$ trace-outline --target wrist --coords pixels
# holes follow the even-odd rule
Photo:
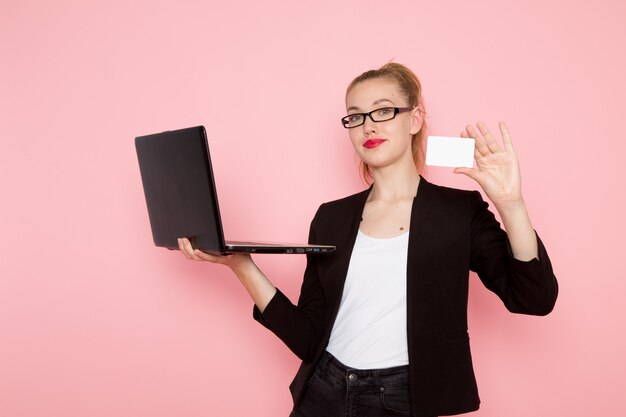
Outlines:
[[[504,228],[508,232],[521,227],[525,229],[528,228],[532,228],[527,208],[525,204],[524,200],[505,202],[504,204],[494,204],[498,212],[503,223]]]
[[[229,265],[231,270],[241,279],[253,273],[255,269],[257,269],[256,265],[253,261],[250,255],[246,254],[237,254],[232,256],[238,257]]]
[[[500,201],[493,201],[495,207],[501,215],[508,213],[516,213],[521,212],[526,210],[526,207],[524,199],[520,197],[519,199]]]

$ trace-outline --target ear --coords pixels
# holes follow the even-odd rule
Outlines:
[[[411,125],[410,134],[413,135],[417,134],[421,129],[423,124],[423,116],[419,107],[415,108],[416,109],[411,110]]]

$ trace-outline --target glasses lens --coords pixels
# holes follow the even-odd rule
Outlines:
[[[355,114],[353,115],[349,115],[343,118],[344,124],[344,126],[349,127],[347,128],[354,127],[358,126],[362,124],[363,124],[364,115],[360,114]]]
[[[384,121],[392,119],[395,117],[395,109],[392,107],[385,107],[387,108],[382,108],[374,111],[372,114],[372,119],[375,121]]]

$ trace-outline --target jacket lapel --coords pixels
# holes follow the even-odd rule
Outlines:
[[[428,260],[428,251],[429,237],[437,231],[432,229],[430,199],[430,194],[433,186],[422,177],[412,209],[407,261],[407,323],[409,331],[408,339],[409,345],[409,352],[411,352],[411,330],[418,329],[421,333],[427,325],[428,316],[427,311],[430,295],[429,283],[422,279]]]
[[[361,220],[362,213],[368,196],[372,187],[360,193],[354,195],[349,202],[349,208],[343,212],[334,213],[335,217],[334,230],[330,231],[334,241],[332,244],[336,246],[336,250],[331,254],[321,256],[319,266],[321,270],[320,275],[321,283],[328,298],[328,300],[333,306],[333,318],[336,313],[340,302],[352,252]]]

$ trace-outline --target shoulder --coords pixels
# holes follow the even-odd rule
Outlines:
[[[330,214],[337,215],[343,213],[352,213],[359,205],[363,205],[369,193],[370,188],[359,192],[336,200],[326,202],[321,204],[318,210],[318,214]]]
[[[337,231],[349,226],[353,221],[356,215],[361,213],[370,190],[369,188],[360,192],[335,200],[326,202],[320,205],[314,217],[312,224],[317,228],[325,230],[333,230]]]
[[[483,199],[481,193],[475,190],[466,190],[443,186],[429,182],[422,178],[420,185],[421,189],[418,192],[418,196],[422,191],[425,195],[425,197],[431,205],[443,208],[448,208],[453,210],[458,209],[465,209],[476,206],[486,204]]]
[[[473,190],[466,190],[437,185],[425,181],[419,185],[424,187],[418,191],[416,215],[428,220],[429,224],[435,225],[442,235],[447,233],[451,236],[458,236],[466,231],[470,231],[477,220],[486,219],[491,220],[493,217],[488,204],[483,198],[480,192]]]

